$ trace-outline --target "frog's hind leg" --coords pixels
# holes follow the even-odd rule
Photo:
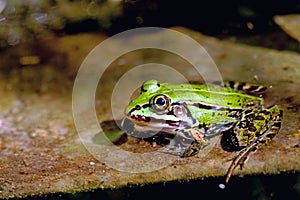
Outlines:
[[[220,82],[212,82],[215,84],[220,86],[225,87],[231,88],[237,91],[241,91],[247,94],[250,94],[255,96],[259,96],[264,93],[267,89],[267,87],[259,85],[254,85],[247,83],[243,82],[231,81],[227,81],[222,83]]]
[[[249,157],[249,153],[252,151],[255,151],[256,148],[259,143],[260,142],[256,141],[239,152],[239,154],[235,157],[234,157],[230,166],[228,169],[226,176],[225,182],[228,183],[231,176],[235,168],[239,165],[240,165],[241,169],[242,169],[244,165],[247,161]]]
[[[247,161],[249,158],[249,153],[254,152],[269,141],[270,140],[278,133],[281,126],[282,110],[280,110],[278,106],[274,106],[270,108],[263,110],[262,113],[271,112],[271,116],[273,116],[271,123],[266,126],[266,130],[262,131],[262,134],[261,134],[254,140],[248,145],[239,152],[237,156],[233,158],[232,162],[227,172],[225,181],[227,184],[235,168],[239,165],[241,169],[242,169],[244,165]]]

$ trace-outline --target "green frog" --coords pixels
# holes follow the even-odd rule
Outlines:
[[[237,155],[233,158],[226,177],[227,183],[232,173],[237,166],[243,167],[249,157],[249,153],[255,151],[275,136],[279,131],[281,124],[282,111],[278,105],[274,105],[266,108],[263,104],[263,99],[261,95],[267,87],[250,85],[243,83],[228,82],[227,84],[216,83],[212,84],[180,84],[160,83],[156,80],[149,80],[142,85],[140,95],[129,103],[125,111],[126,118],[123,121],[122,125],[128,134],[137,137],[146,137],[152,133],[151,137],[155,137],[158,133],[167,135],[168,140],[172,141],[171,138],[177,138],[173,143],[174,148],[181,146],[179,153],[181,157],[187,157],[195,155],[209,144],[210,139],[216,136],[221,136],[220,142],[224,151],[237,151]]]

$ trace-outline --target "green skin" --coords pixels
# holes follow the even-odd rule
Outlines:
[[[281,124],[280,119],[282,112],[277,104],[268,108],[264,108],[262,98],[255,96],[265,90],[265,87],[257,86],[251,86],[244,84],[236,84],[232,82],[226,87],[219,85],[173,84],[163,83],[159,83],[155,80],[149,80],[142,85],[140,95],[129,104],[125,110],[126,118],[134,124],[130,130],[125,128],[128,133],[140,137],[145,132],[151,131],[155,132],[164,132],[182,138],[182,141],[192,141],[180,152],[182,157],[186,157],[191,156],[197,153],[208,144],[210,138],[218,135],[222,135],[221,144],[224,150],[231,151],[240,151],[246,148],[247,153],[236,163],[242,166],[247,157],[249,152],[257,149],[259,145],[274,137],[278,133]],[[247,149],[248,145],[250,149]]]

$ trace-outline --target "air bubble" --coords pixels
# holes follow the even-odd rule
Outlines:
[[[223,183],[219,184],[219,188],[221,189],[225,189],[226,188],[225,184],[221,184]]]
[[[92,162],[88,163],[92,166],[95,165],[95,162],[90,161]]]

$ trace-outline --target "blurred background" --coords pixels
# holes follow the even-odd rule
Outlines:
[[[144,0],[83,0],[79,1],[73,0],[45,0],[41,1],[35,0],[20,1],[16,0],[0,0],[0,46],[2,49],[8,46],[13,46],[26,41],[32,41],[36,39],[48,37],[51,35],[57,35],[72,34],[86,32],[100,32],[112,35],[125,30],[138,27],[149,26],[167,27],[178,26],[182,26],[196,30],[203,33],[216,36],[220,38],[243,37],[251,36],[258,40],[260,35],[264,35],[273,36],[268,41],[260,40],[259,45],[269,46],[280,49],[287,48],[296,48],[285,46],[286,43],[273,39],[277,37],[283,37],[279,31],[279,27],[274,23],[273,16],[295,13],[300,13],[300,8],[299,1],[267,0],[263,1],[255,0],[234,0],[227,2],[216,0],[211,0],[204,3],[200,3],[196,1],[184,1]]]

